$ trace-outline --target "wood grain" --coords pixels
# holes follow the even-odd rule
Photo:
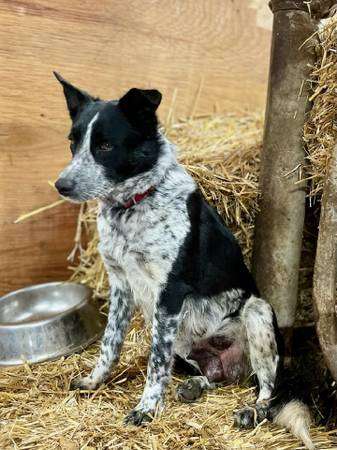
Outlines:
[[[65,0],[1,0],[0,5],[0,148],[0,292],[3,293],[26,284],[65,277],[66,255],[71,249],[76,207],[66,205],[23,223],[14,226],[13,221],[21,214],[54,201],[58,197],[47,184],[47,180],[54,180],[70,156],[65,138],[69,123],[60,87],[52,75],[52,70],[57,70],[66,78],[92,93],[105,98],[115,98],[130,87],[156,87],[163,92],[164,98],[160,113],[162,120],[166,117],[176,91],[175,116],[188,116],[194,108],[196,114],[222,110],[255,110],[264,107],[269,50],[270,31],[256,26],[256,11],[241,0],[135,0],[127,1],[119,0],[94,2],[87,0],[69,2]],[[201,83],[202,89],[196,106],[195,99]]]

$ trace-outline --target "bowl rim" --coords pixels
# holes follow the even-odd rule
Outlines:
[[[47,286],[48,287],[63,285],[70,285],[81,286],[84,290],[83,296],[77,304],[66,310],[58,313],[48,318],[40,319],[35,320],[31,322],[14,323],[4,322],[0,322],[0,329],[10,329],[21,328],[26,327],[27,328],[45,324],[70,314],[77,310],[81,308],[86,304],[89,304],[89,300],[92,296],[93,290],[88,286],[84,284],[70,281],[55,281],[49,282],[36,284],[29,286],[24,287],[8,293],[0,297],[0,302],[8,297],[12,296],[31,289],[34,290],[34,289]]]

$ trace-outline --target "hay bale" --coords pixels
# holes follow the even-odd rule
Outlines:
[[[337,33],[337,16],[331,18],[322,20],[318,31],[320,44],[316,48],[317,60],[312,70],[310,80],[312,91],[310,98],[312,106],[305,124],[303,136],[306,150],[306,165],[302,173],[302,177],[307,179],[307,200],[306,218],[304,230],[304,237],[300,275],[300,287],[296,325],[314,323],[314,316],[312,302],[312,280],[316,249],[321,200],[325,178],[334,146],[337,141]]]
[[[333,147],[337,140],[337,125],[336,121],[337,115],[337,16],[328,19],[322,20],[319,30],[320,45],[317,49],[318,57],[310,79],[313,91],[310,100],[313,102],[311,110],[304,128],[304,140],[306,144],[307,158],[306,174],[309,184],[309,190],[308,194],[312,203],[321,198],[323,187],[328,165]]]

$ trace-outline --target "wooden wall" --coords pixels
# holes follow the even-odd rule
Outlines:
[[[164,93],[164,99],[160,113],[164,120],[176,91],[175,116],[186,116],[191,114],[198,90],[202,86],[195,113],[207,113],[216,110],[255,110],[264,108],[268,67],[270,35],[270,17],[264,0],[72,0],[0,0],[0,294],[31,283],[64,278],[66,274],[66,256],[71,249],[76,216],[76,207],[67,204],[17,225],[12,223],[19,215],[57,200],[57,196],[46,182],[55,178],[70,156],[65,138],[69,123],[60,87],[52,75],[52,70],[57,70],[66,78],[92,93],[105,98],[115,98],[130,87],[156,87]]]

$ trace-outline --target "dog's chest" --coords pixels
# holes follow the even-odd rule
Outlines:
[[[118,271],[119,276],[123,274],[132,290],[135,303],[142,309],[145,317],[151,320],[154,305],[166,283],[168,275],[175,260],[188,229],[187,218],[184,214],[180,215],[180,226],[176,224],[176,216],[166,212],[141,210],[139,213],[113,214],[109,211],[101,210],[97,222],[100,239],[99,249],[108,272],[113,275],[114,271]]]

